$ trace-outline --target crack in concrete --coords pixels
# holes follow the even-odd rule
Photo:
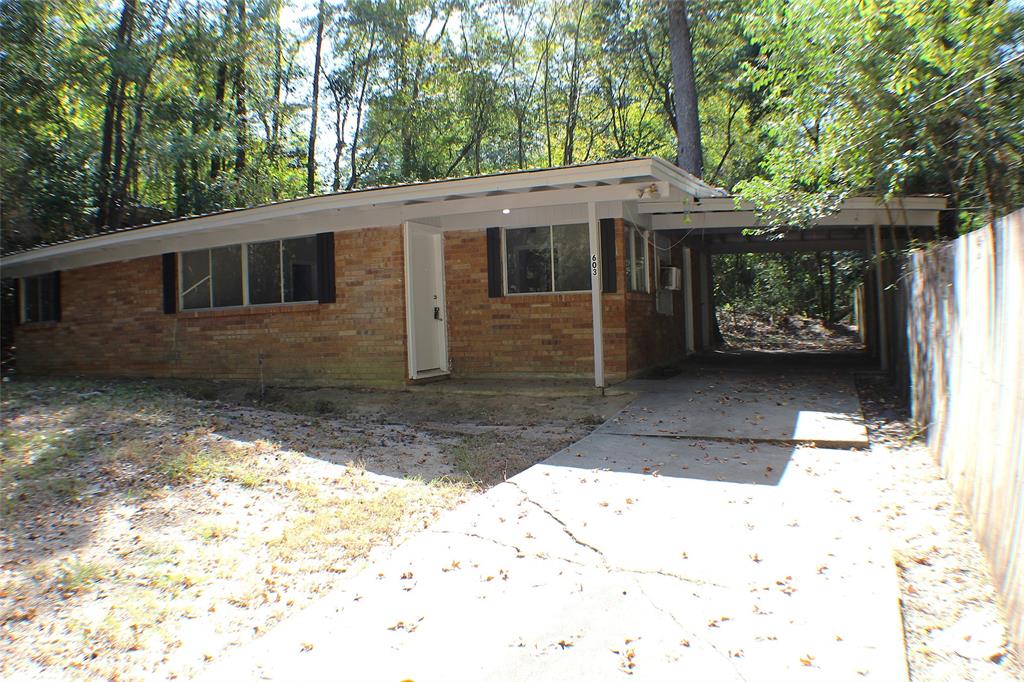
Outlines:
[[[566,523],[540,503],[530,497],[523,488],[513,481],[505,481],[519,490],[523,495],[525,500],[539,509],[558,524],[566,535],[575,543],[592,551],[598,555],[604,568],[610,573],[621,573],[639,575],[657,575],[674,579],[691,585],[702,586],[708,586],[725,589],[722,585],[708,581],[688,577],[658,569],[635,569],[612,565],[602,550],[582,540],[571,531]],[[545,558],[552,558],[583,566],[588,565],[571,559],[549,556]],[[534,553],[533,557],[542,558]]]
[[[658,569],[634,569],[622,567],[608,566],[612,571],[637,575],[655,575],[674,579],[692,585],[706,587],[712,587],[722,589],[728,589],[728,587],[720,584],[695,578],[688,577]]]
[[[462,531],[440,530],[435,530],[431,529],[430,532],[437,534],[460,535],[477,539],[489,542],[505,548],[514,550],[518,554],[526,554],[517,546],[496,540],[496,539],[473,533]]]
[[[559,518],[544,506],[530,497],[518,484],[512,481],[505,482],[513,486],[524,495],[524,500],[532,504],[557,523],[562,529],[565,534],[575,543],[580,546],[588,549],[597,554],[605,565],[608,566],[607,559],[602,551],[598,548],[586,542],[579,539],[569,528],[566,523]]]
[[[640,581],[634,579],[634,583],[640,592],[647,600],[654,609],[670,618],[682,632],[688,635],[696,641],[705,645],[713,651],[720,657],[725,659],[738,677],[743,682],[747,682],[745,677],[736,664],[732,656],[727,653],[723,653],[714,642],[700,638],[694,631],[689,629],[680,622],[673,612],[659,605],[646,591]]]

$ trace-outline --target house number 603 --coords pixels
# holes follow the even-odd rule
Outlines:
[[[591,264],[592,268],[592,275],[597,277],[598,271],[598,257],[596,254],[592,254]]]

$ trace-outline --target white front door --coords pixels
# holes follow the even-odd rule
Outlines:
[[[410,378],[416,379],[448,373],[446,313],[443,265],[443,236],[437,228],[408,221],[405,225],[405,254],[408,355]]]

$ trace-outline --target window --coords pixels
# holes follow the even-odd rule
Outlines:
[[[627,230],[628,252],[626,263],[626,273],[627,287],[629,291],[650,292],[650,281],[648,269],[648,247],[647,236],[640,229],[630,226]]]
[[[22,321],[27,322],[57,321],[59,313],[59,295],[58,272],[23,278],[22,283]]]
[[[181,253],[179,258],[180,306],[183,310],[310,301],[317,301],[317,244],[315,236],[227,246]]]
[[[585,224],[515,228],[504,229],[506,289],[507,294],[550,292],[577,292],[590,290],[589,253],[589,227]]]

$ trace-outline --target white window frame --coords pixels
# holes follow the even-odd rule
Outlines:
[[[212,250],[219,247],[209,247],[205,249],[195,249],[191,251],[207,250],[208,266],[208,277],[210,284],[209,301],[211,305],[204,307],[185,308],[184,303],[182,256],[186,252],[180,251],[176,253],[177,294],[178,312],[191,312],[211,310],[226,310],[244,308],[253,308],[288,305],[298,305],[319,302],[319,290],[316,298],[298,301],[284,301],[283,241],[307,238],[317,239],[314,234],[283,239],[274,239],[223,245],[224,246],[240,246],[242,289],[242,304],[230,306],[212,306],[213,296],[212,261]],[[257,304],[250,303],[248,253],[248,247],[252,245],[278,242],[279,266],[279,279],[280,301],[276,302]]]
[[[584,223],[566,223],[562,224],[540,225],[530,225],[501,228],[501,248],[502,282],[504,296],[525,296],[574,294],[591,293],[590,288],[578,290],[555,290],[555,272],[553,231],[555,227],[574,225],[580,225]],[[510,292],[508,285],[508,274],[506,234],[508,230],[539,228],[548,227],[549,245],[550,270],[551,276],[550,281],[552,288],[551,290],[531,292]]]
[[[627,229],[627,252],[629,260],[629,277],[627,283],[627,290],[636,293],[651,293],[650,247],[648,235],[638,227],[629,225]],[[642,241],[643,247],[641,256],[644,272],[643,282],[639,282],[637,263],[636,242],[637,236]]]

